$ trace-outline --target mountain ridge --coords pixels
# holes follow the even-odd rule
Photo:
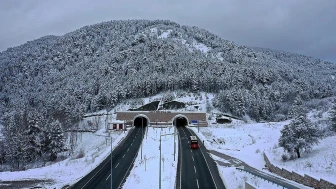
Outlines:
[[[256,120],[271,120],[288,118],[286,111],[298,95],[304,100],[318,99],[335,95],[335,81],[332,76],[336,74],[336,66],[332,63],[296,54],[258,48],[247,47],[221,38],[205,30],[195,27],[183,26],[167,20],[128,20],[126,21],[112,21],[86,26],[62,36],[46,36],[6,50],[0,53],[0,67],[3,71],[0,75],[1,108],[0,113],[22,111],[22,107],[26,109],[42,109],[46,117],[63,120],[63,124],[68,125],[81,118],[84,113],[111,107],[126,99],[143,97],[166,91],[180,90],[213,92],[218,94],[214,103],[216,107],[237,116],[249,115]]]

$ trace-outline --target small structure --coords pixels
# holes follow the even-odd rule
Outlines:
[[[109,123],[109,128],[107,129],[112,130],[121,130],[125,129],[125,122],[123,121],[117,120],[113,120],[113,121]]]
[[[216,122],[220,124],[230,124],[232,121],[233,120],[229,117],[223,116],[219,117],[216,117]]]

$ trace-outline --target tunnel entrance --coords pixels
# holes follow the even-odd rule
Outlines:
[[[174,120],[174,126],[179,127],[183,127],[188,125],[188,121],[185,117],[181,116],[180,117],[176,117]]]
[[[137,127],[139,127],[143,126],[145,126],[143,127],[148,126],[148,121],[146,117],[138,116],[140,117],[136,117],[134,120],[134,121],[133,125]]]

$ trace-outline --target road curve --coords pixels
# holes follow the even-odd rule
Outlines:
[[[199,141],[199,149],[191,149],[188,142],[191,135],[195,135],[188,128],[182,127],[177,127],[178,132],[179,136],[179,158],[177,171],[176,186],[177,189],[186,189],[190,188],[197,189],[225,189],[225,187],[220,176],[216,165],[212,158],[209,155],[206,149],[203,144]]]
[[[131,130],[126,139],[118,147],[114,149],[112,155],[113,155],[112,168],[112,188],[114,189],[121,188],[125,180],[133,166],[133,164],[139,150],[143,137],[143,133],[141,131],[141,127],[136,127]],[[70,188],[74,189],[111,189],[111,160],[110,155],[95,169]]]

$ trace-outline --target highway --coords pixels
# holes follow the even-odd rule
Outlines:
[[[206,149],[199,140],[199,149],[191,149],[188,142],[191,135],[195,135],[187,127],[177,127],[179,138],[179,155],[177,168],[176,189],[187,189],[191,188],[196,189],[200,188],[201,189],[224,189],[225,187],[219,175],[219,173],[215,163],[208,153]]]
[[[114,189],[121,188],[123,183],[124,183],[126,178],[129,174],[133,166],[134,161],[137,156],[143,137],[143,135],[141,131],[141,127],[136,127],[131,130],[124,141],[119,146],[114,149],[112,154],[113,158],[112,165],[112,188]],[[104,160],[99,166],[87,175],[74,185],[70,188],[77,189],[111,189],[111,160],[110,156]]]

